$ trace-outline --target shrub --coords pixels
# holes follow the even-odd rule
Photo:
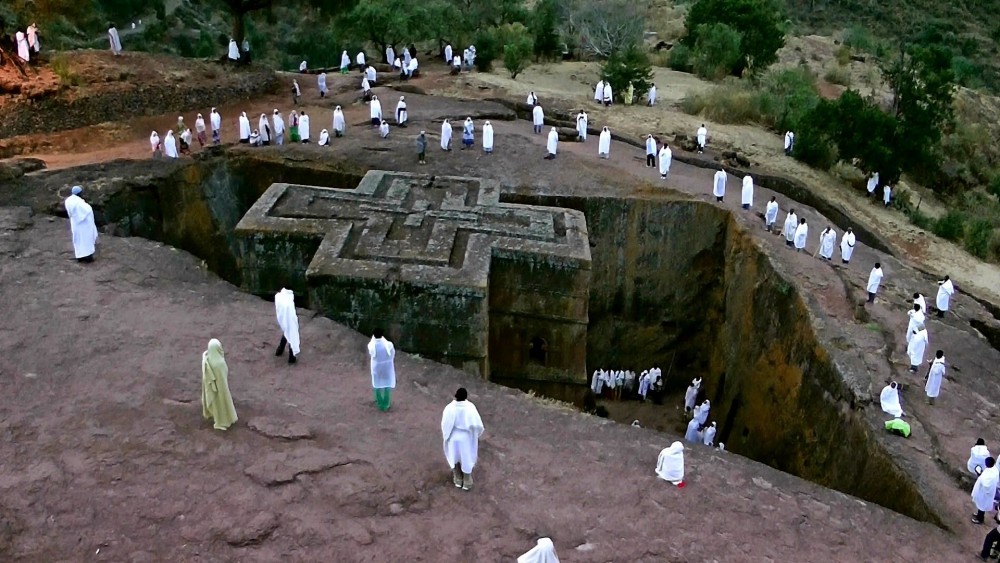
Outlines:
[[[519,23],[506,24],[500,28],[499,32],[503,46],[503,63],[513,80],[528,65],[534,46],[532,37],[525,26]]]
[[[951,62],[951,68],[955,78],[956,83],[962,86],[970,88],[980,88],[983,84],[983,69],[978,65],[964,56],[955,56]]]
[[[1000,172],[999,174],[994,175],[990,182],[988,186],[988,191],[993,195],[1000,199]]]
[[[733,69],[737,67],[741,57],[741,48],[742,34],[727,25],[720,23],[714,24],[704,24],[698,31],[698,36],[693,55],[693,69],[698,76],[711,80],[720,80],[731,73]]]
[[[967,228],[963,242],[964,248],[971,254],[983,259],[987,258],[993,233],[993,226],[991,222],[987,220],[975,220]]]
[[[952,209],[947,212],[944,216],[935,221],[933,228],[934,234],[942,238],[953,241],[957,241],[962,238],[965,229],[966,215],[960,211]]]
[[[768,72],[762,79],[761,84],[764,91],[774,98],[774,113],[772,126],[780,133],[790,130],[797,132],[804,117],[818,104],[820,99],[816,83],[815,75],[806,67],[799,67]]]
[[[676,44],[669,52],[669,58],[668,67],[676,71],[689,72],[692,70],[692,66],[691,62],[692,54],[691,49],[687,46],[683,44]]]
[[[629,84],[633,86],[635,99],[639,99],[648,91],[652,84],[652,68],[646,53],[642,48],[633,45],[623,50],[613,53],[601,67],[601,78],[611,83],[613,91],[617,99],[623,99]]]
[[[777,60],[777,52],[784,44],[785,19],[782,7],[774,0],[697,0],[689,9],[685,24],[690,33],[685,40],[689,47],[696,46],[700,38],[700,32],[711,28],[702,26],[708,24],[725,24],[741,34],[742,38],[740,45],[741,56],[735,66],[729,70],[732,74],[741,75],[747,70],[751,75],[761,72]]]
[[[492,65],[494,61],[501,52],[501,48],[496,28],[490,28],[486,29],[480,29],[475,35],[473,43],[476,47],[475,67],[481,72],[488,72],[492,69]]]
[[[851,54],[852,56],[851,48],[845,45],[841,45],[835,52],[835,58],[839,66],[845,66],[849,64],[851,60]]]
[[[935,222],[933,218],[929,217],[918,209],[913,209],[908,214],[911,223],[917,227],[924,230],[931,230],[933,233],[933,227]]]
[[[909,215],[914,209],[910,191],[904,188],[898,187],[893,189],[891,204],[893,208],[905,214]]]
[[[852,25],[843,32],[842,41],[843,45],[858,51],[878,55],[880,50],[880,46],[870,31],[865,27],[858,25]]]
[[[64,54],[55,54],[52,58],[50,63],[52,70],[59,78],[61,84],[72,86],[77,86],[82,82],[81,78],[72,70],[70,61]]]
[[[833,146],[820,131],[803,127],[796,135],[793,151],[793,157],[815,168],[822,170],[829,170],[837,160],[837,155]]]
[[[736,124],[755,123],[771,128],[781,133],[788,130],[798,131],[802,119],[820,100],[816,90],[815,78],[807,68],[794,68],[768,72],[757,85],[730,77],[714,88],[691,95],[682,100],[681,108],[685,113],[707,117],[713,121]]]
[[[824,80],[832,84],[835,84],[850,87],[851,83],[851,76],[848,68],[840,66],[836,66],[828,69],[824,76]]]

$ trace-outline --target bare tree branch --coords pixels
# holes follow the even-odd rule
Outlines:
[[[567,34],[578,38],[580,47],[587,53],[598,58],[608,58],[612,53],[641,41],[645,27],[645,11],[638,0],[570,0],[561,4],[564,30]]]

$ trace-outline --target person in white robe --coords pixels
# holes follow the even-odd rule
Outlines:
[[[307,60],[302,60],[299,66],[299,72],[301,73],[305,73],[307,69]]]
[[[924,313],[928,311],[925,298],[923,295],[916,291],[913,295],[912,303],[920,306],[920,311]]]
[[[541,134],[544,124],[544,112],[542,106],[538,105],[534,105],[532,110],[532,114],[533,130],[535,134]]]
[[[779,205],[776,200],[776,196],[772,196],[768,203],[766,205],[764,217],[765,225],[765,229],[770,233],[772,230],[777,218],[779,210]]]
[[[157,132],[153,131],[149,139],[153,157],[157,158],[162,156],[161,143],[160,138]]]
[[[184,127],[180,135],[181,145],[181,152],[185,154],[190,154],[190,148],[192,140],[192,134],[190,128]]]
[[[393,62],[392,67],[394,72],[399,72],[402,77],[404,67],[404,63],[403,63],[401,58],[397,56]]]
[[[925,314],[920,304],[914,303],[912,308],[907,313],[909,318],[905,338],[907,344],[909,344],[913,334],[917,329],[917,327],[925,324]]]
[[[228,59],[231,61],[238,61],[240,58],[240,54],[239,49],[237,43],[235,39],[231,38],[229,43],[228,50]]]
[[[206,142],[206,123],[202,114],[200,113],[196,115],[195,126],[196,136],[200,147],[204,146]]]
[[[412,57],[409,61],[406,68],[406,78],[408,79],[418,75],[419,65],[418,59],[416,57]]]
[[[441,129],[440,144],[442,151],[451,151],[450,145],[453,134],[453,129],[449,119],[444,119]]]
[[[283,145],[285,129],[284,121],[279,111],[275,108],[273,111],[272,118],[274,129],[275,144],[279,146]]]
[[[360,51],[356,56],[355,60],[359,70],[363,72],[366,66],[366,58],[364,52]]]
[[[794,236],[794,246],[797,252],[802,251],[806,246],[808,234],[808,226],[805,218],[799,218],[799,224],[796,228]]]
[[[71,194],[64,202],[65,207],[70,224],[71,235],[75,259],[79,262],[88,263],[93,261],[96,250],[98,235],[92,207],[80,196],[82,190],[82,186],[74,186],[71,190]]]
[[[904,412],[901,406],[898,384],[894,381],[883,388],[880,394],[880,404],[883,411],[888,414],[896,418],[904,417]]]
[[[749,209],[753,206],[754,183],[752,177],[749,175],[745,175],[742,181],[741,204],[743,209]]]
[[[585,142],[587,136],[588,116],[585,111],[581,111],[577,116],[576,123],[577,137],[579,142]]]
[[[664,142],[658,154],[659,173],[660,173],[661,180],[666,180],[669,174],[672,162],[672,152],[669,146]]]
[[[978,512],[972,518],[972,522],[978,524],[982,524],[985,518],[985,513],[994,511],[994,504],[998,486],[1000,482],[1000,466],[997,466],[994,457],[988,457],[984,462],[984,468],[982,472],[978,477],[972,490],[971,497]]]
[[[379,132],[380,138],[384,139],[388,137],[390,132],[390,128],[388,122],[384,120],[381,120],[379,128]]]
[[[605,82],[603,93],[603,102],[606,107],[610,107],[613,102],[613,91],[610,82]]]
[[[270,145],[271,135],[271,128],[268,120],[266,114],[262,113],[260,116],[258,123],[258,129],[262,145]]]
[[[714,420],[709,427],[705,429],[703,437],[703,444],[710,447],[714,446],[714,443],[717,432],[717,425]]]
[[[819,244],[817,252],[820,257],[828,261],[831,261],[835,250],[837,235],[836,231],[829,225],[825,230],[821,232],[820,237]]]
[[[888,208],[891,203],[891,195],[892,191],[891,187],[886,183],[883,188],[883,201],[884,207]]]
[[[700,438],[701,426],[697,418],[692,418],[688,423],[684,439],[689,442],[694,443],[699,443],[701,442]]]
[[[974,475],[979,476],[985,468],[985,460],[992,456],[983,438],[979,438],[974,446],[970,449],[970,456],[967,462],[967,469]]]
[[[786,245],[789,247],[794,247],[794,236],[798,223],[798,219],[794,209],[790,209],[784,222],[782,232],[786,239]]]
[[[656,166],[657,146],[656,140],[654,139],[652,134],[648,134],[645,141],[646,155],[646,168],[652,168]]]
[[[301,96],[301,92],[299,84],[298,85],[297,79],[293,79],[293,82],[291,90],[293,98],[293,105],[298,105]]]
[[[367,346],[368,353],[370,358],[370,370],[376,405],[379,410],[386,411],[391,407],[391,391],[396,387],[396,377],[394,367],[395,348],[392,342],[385,338],[383,332],[379,329],[373,330],[373,336]]]
[[[866,184],[866,188],[868,193],[868,196],[873,203],[875,200],[875,192],[880,182],[880,176],[878,172],[876,172],[869,176]]]
[[[545,159],[552,160],[556,158],[558,143],[558,133],[556,128],[552,127],[548,135],[546,146],[547,154]]]
[[[868,298],[867,303],[874,303],[875,297],[880,285],[881,281],[883,278],[883,273],[880,263],[876,263],[870,273],[866,286],[866,290],[868,294]]]
[[[333,113],[332,126],[335,137],[339,138],[344,136],[346,128],[346,121],[341,106],[337,105]]]
[[[283,287],[275,296],[274,300],[277,322],[282,333],[280,341],[274,356],[283,356],[286,346],[288,346],[288,364],[296,364],[300,349],[299,324],[294,299],[294,292]]]
[[[685,393],[685,400],[684,404],[685,412],[689,413],[694,410],[697,397],[702,381],[701,377],[692,380]]]
[[[444,49],[443,53],[443,57],[446,64],[451,63],[453,55],[453,50],[451,44],[447,44]]]
[[[684,472],[684,463],[683,452],[684,448],[681,442],[675,441],[668,447],[663,449],[658,456],[656,471],[657,476],[661,479],[668,481],[677,486],[683,486]]]
[[[639,379],[638,394],[643,402],[646,398],[650,385],[651,377],[648,371],[642,374]]]
[[[461,73],[461,58],[456,54],[453,58],[451,62],[451,74],[455,75]]]
[[[370,118],[373,127],[379,127],[382,122],[382,110],[380,101],[378,99],[377,95],[372,95],[370,103]]]
[[[611,134],[609,129],[606,125],[602,130],[599,136],[598,154],[600,159],[610,159]]]
[[[652,85],[647,93],[647,105],[651,107],[655,105],[656,101],[657,93],[655,84]]]
[[[319,136],[318,145],[323,146],[330,146],[329,133],[327,129],[322,129]]]
[[[370,84],[375,84],[377,81],[377,74],[376,70],[373,66],[369,65],[365,71],[365,76],[368,80]]]
[[[304,110],[300,112],[299,123],[299,134],[302,143],[307,144],[310,142],[310,119]]]
[[[467,117],[463,125],[462,138],[462,150],[472,147],[474,143],[474,124],[471,117]]]
[[[842,258],[842,263],[847,264],[849,263],[853,254],[856,243],[856,239],[852,228],[848,228],[841,240],[840,247]]]
[[[721,168],[715,172],[713,180],[713,194],[716,198],[716,202],[723,202],[725,194],[727,181],[727,173]]]
[[[242,112],[239,118],[240,141],[239,142],[244,144],[249,143],[249,138],[251,134],[251,128],[249,120],[246,114],[246,112]]]
[[[210,114],[210,122],[213,144],[217,145],[221,144],[221,117],[216,108],[213,107]]]
[[[396,108],[395,115],[395,119],[397,123],[397,127],[406,127],[405,123],[408,120],[407,105],[405,101],[405,96],[400,96]]]
[[[697,145],[697,152],[703,153],[707,143],[707,129],[703,123],[698,129],[696,133]]]
[[[786,131],[784,138],[784,150],[786,155],[791,156],[793,152],[794,148],[794,140],[795,134],[791,131]]]
[[[386,58],[385,60],[386,64],[392,65],[396,57],[394,47],[391,45],[387,47],[385,52]]]
[[[321,72],[321,73],[317,75],[317,84],[321,99],[325,97],[328,91],[327,82],[327,76],[325,72]]]
[[[260,134],[257,129],[254,129],[251,134],[249,141],[249,146],[257,147],[261,146]]]
[[[907,355],[910,361],[910,371],[916,373],[923,362],[925,351],[928,344],[928,334],[926,328],[922,325],[918,325],[918,327],[913,333],[908,342],[907,349]]]
[[[113,24],[108,30],[108,35],[110,46],[112,53],[116,56],[120,55],[122,51],[122,47],[118,30]]]
[[[950,301],[955,292],[954,286],[949,276],[945,276],[945,278],[938,282],[939,288],[936,297],[936,301],[937,317],[941,318],[949,309],[950,305]]]
[[[538,104],[538,98],[536,94],[532,91],[530,91],[526,99],[526,104],[533,106],[534,106]]]
[[[489,120],[484,122],[483,131],[483,146],[484,150],[487,154],[491,154],[493,152],[494,144],[494,129]]]
[[[699,422],[703,427],[706,423],[709,415],[710,409],[710,401],[707,399],[705,399],[702,404],[695,407],[693,414],[693,418]]]
[[[164,154],[167,158],[179,158],[176,141],[172,130],[169,129],[163,140]]]
[[[25,34],[20,31],[16,31],[15,38],[17,46],[17,54],[20,59],[25,62],[28,62],[30,58],[30,54],[28,42]]]
[[[595,370],[594,375],[594,379],[592,382],[591,388],[596,395],[600,396],[603,390],[604,383],[605,379],[605,375],[603,370]]]
[[[484,431],[484,425],[479,413],[474,404],[468,400],[468,394],[465,388],[458,388],[454,400],[446,406],[443,412],[441,426],[444,443],[444,454],[451,470],[454,485],[468,492],[473,486],[472,474],[478,458],[478,442]]]
[[[604,94],[605,82],[602,80],[600,80],[595,87],[594,100],[600,104],[603,103],[604,98]]]
[[[372,95],[370,82],[366,76],[362,78],[361,84],[362,94],[363,99],[367,101],[371,99]]]
[[[350,57],[345,49],[342,53],[340,63],[340,70],[341,74],[348,74],[350,67]]]
[[[30,50],[37,54],[40,52],[40,43],[38,37],[38,32],[37,25],[34,23],[27,27],[26,32],[28,43]]]
[[[946,373],[945,355],[943,350],[937,350],[935,357],[931,362],[930,368],[926,377],[925,386],[925,392],[928,404],[933,405],[940,392],[941,385]]]
[[[401,63],[401,70],[406,71],[404,70],[408,69],[411,58],[411,54],[409,48],[404,48]]]
[[[517,558],[516,563],[559,563],[559,559],[556,554],[552,540],[548,538],[540,538],[537,542],[536,546],[527,552]]]

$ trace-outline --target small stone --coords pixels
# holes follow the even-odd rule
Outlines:
[[[773,488],[773,485],[765,479],[758,477],[753,477],[752,482],[756,485],[766,490],[769,490]]]
[[[575,548],[576,551],[584,552],[588,552],[594,550],[596,546],[595,545],[588,542],[580,545]]]
[[[38,374],[31,372],[29,372],[24,374],[24,377],[31,379],[34,379],[38,377]]]
[[[404,507],[399,503],[392,503],[389,508],[392,515],[399,515],[404,511]]]

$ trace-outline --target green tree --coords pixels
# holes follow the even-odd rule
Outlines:
[[[532,36],[526,27],[521,23],[504,24],[498,31],[500,41],[503,46],[503,62],[512,79],[516,79],[517,75],[528,66],[534,43]]]
[[[480,29],[474,36],[473,40],[477,50],[474,64],[479,72],[489,72],[492,68],[493,63],[502,52],[502,47],[498,36],[498,32],[497,28]]]
[[[398,53],[404,42],[424,39],[425,22],[424,3],[407,0],[365,0],[356,4],[342,19],[341,25],[352,33],[355,39],[372,42],[378,49],[379,53],[384,53],[388,45],[395,45]]]
[[[531,32],[534,37],[533,44],[533,51],[536,57],[549,58],[555,56],[559,48],[559,35],[557,31],[557,8],[556,0],[538,0],[535,5],[530,18],[531,26]]]
[[[698,37],[693,56],[693,69],[697,75],[710,80],[720,80],[731,73],[732,69],[738,65],[742,55],[741,49],[742,35],[737,31],[725,24],[717,23],[715,24],[704,24],[697,32]]]
[[[777,52],[784,44],[784,17],[783,10],[775,0],[698,0],[690,8],[685,23],[689,34],[683,41],[693,49],[698,43],[700,31],[712,28],[702,26],[720,23],[728,26],[741,34],[741,57],[731,70],[733,74],[738,76],[746,72],[753,74],[761,72],[777,60]]]
[[[630,83],[633,84],[635,100],[647,93],[652,84],[653,75],[652,67],[646,54],[638,45],[631,45],[624,49],[613,53],[603,64],[601,68],[601,78],[611,84],[616,99],[623,99],[624,94]]]

